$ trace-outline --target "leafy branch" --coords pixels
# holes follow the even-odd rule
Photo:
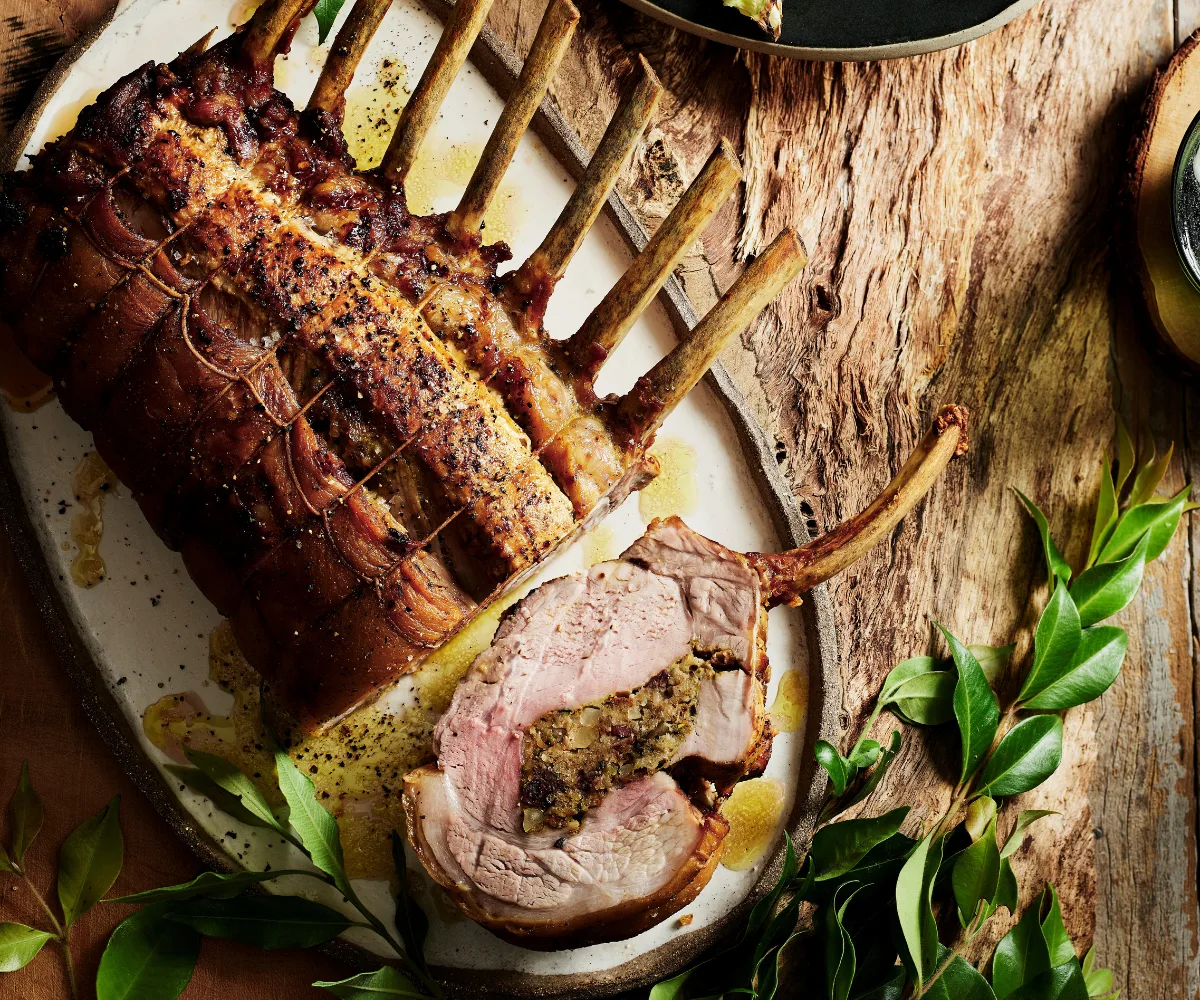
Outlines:
[[[170,768],[179,779],[242,823],[272,831],[301,852],[314,867],[227,873],[205,872],[188,882],[106,900],[142,907],[115,927],[102,956],[96,978],[96,1000],[175,1000],[189,984],[203,937],[228,938],[265,949],[314,947],[356,927],[373,932],[393,950],[396,964],[340,981],[313,984],[347,1000],[392,996],[441,998],[441,989],[430,973],[423,955],[428,919],[408,893],[404,846],[398,834],[392,833],[392,853],[399,885],[394,933],[358,896],[346,872],[336,819],[316,800],[315,787],[283,751],[276,751],[276,776],[287,807],[287,820],[280,819],[254,782],[228,760],[187,749],[192,768]],[[115,799],[102,813],[80,826],[65,842],[59,856],[58,891],[63,917],[57,918],[23,870],[25,852],[42,825],[42,808],[24,767],[10,809],[14,842],[10,851],[0,847],[0,869],[23,879],[50,921],[50,931],[15,923],[0,924],[0,973],[21,970],[51,941],[58,942],[65,957],[73,998],[79,996],[67,936],[71,925],[107,893],[120,871],[123,849]],[[265,894],[251,890],[284,877],[303,877],[334,888],[359,917],[303,896]]]
[[[1060,551],[1044,513],[1019,490],[1017,495],[1037,526],[1050,594],[1034,629],[1032,657],[1019,671],[1017,692],[1003,701],[995,693],[1016,646],[968,645],[939,624],[949,657],[919,656],[903,661],[888,674],[862,732],[845,755],[829,741],[818,741],[815,753],[831,784],[808,855],[799,865],[789,839],[783,877],[756,909],[739,940],[727,951],[653,988],[650,1000],[693,1000],[732,996],[774,1000],[785,950],[805,945],[830,1000],[897,1000],[923,998],[966,1000],[1076,1000],[1114,996],[1112,972],[1095,968],[1092,951],[1080,961],[1064,926],[1056,893],[1050,885],[1002,939],[991,961],[990,981],[962,953],[1001,908],[1015,915],[1020,891],[1011,862],[1033,824],[1051,813],[1045,810],[1022,810],[1003,843],[997,834],[1003,801],[1035,789],[1055,773],[1062,760],[1063,713],[1100,697],[1118,678],[1129,644],[1124,629],[1103,623],[1130,604],[1141,584],[1146,564],[1162,554],[1186,512],[1198,506],[1187,501],[1188,487],[1173,496],[1155,495],[1172,455],[1150,452],[1138,464],[1130,436],[1118,423],[1116,468],[1103,461],[1100,493],[1086,560],[1077,575]],[[878,786],[901,746],[901,732],[893,731],[887,746],[868,736],[884,710],[906,725],[937,727],[954,723],[958,736],[960,765],[946,812],[911,837],[903,832],[909,808],[840,821],[835,818],[868,797]],[[951,948],[939,937],[938,914],[955,914],[960,929]],[[797,930],[797,918],[804,903],[812,906],[811,925]]]
[[[193,769],[174,768],[172,773],[243,823],[272,831],[301,852],[315,867],[261,872],[205,873],[188,883],[113,900],[147,906],[119,925],[102,957],[97,982],[98,1000],[130,996],[130,978],[136,976],[140,984],[151,985],[169,972],[186,987],[201,936],[229,938],[265,949],[311,947],[326,943],[351,928],[369,929],[390,947],[398,964],[339,982],[314,983],[345,999],[386,995],[439,998],[442,992],[427,968],[422,951],[429,923],[408,894],[403,844],[393,831],[393,856],[398,877],[397,918],[399,937],[359,898],[347,874],[336,819],[317,801],[315,785],[282,750],[275,751],[276,779],[287,806],[287,821],[280,820],[256,784],[234,765],[219,757],[189,749],[186,753]],[[250,888],[287,876],[300,876],[333,887],[362,919],[352,919],[343,911],[303,897],[246,893]],[[174,998],[179,992],[137,992],[138,996]],[[163,922],[173,928],[160,948],[157,936]]]
[[[26,870],[26,854],[43,827],[44,810],[29,778],[28,761],[24,761],[15,793],[9,803],[11,841],[7,848],[0,844],[0,871],[13,875],[32,896],[49,923],[49,930],[11,921],[0,923],[0,972],[15,972],[29,964],[48,943],[54,942],[62,952],[72,998],[78,998],[79,992],[69,939],[70,929],[111,887],[120,870],[123,842],[118,820],[119,799],[115,798],[98,814],[77,827],[62,844],[58,857],[57,892],[60,913],[55,912]]]

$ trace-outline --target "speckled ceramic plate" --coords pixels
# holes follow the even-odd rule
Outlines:
[[[772,54],[812,60],[853,61],[912,56],[958,45],[993,31],[1036,4],[1035,0],[863,0],[782,0],[782,30],[777,42],[747,17],[717,0],[622,0],[629,5],[678,29],[731,45]]]
[[[188,578],[179,559],[156,538],[126,489],[109,490],[102,503],[104,580],[87,589],[72,581],[77,548],[72,520],[82,513],[73,476],[93,445],[54,400],[31,412],[3,407],[2,512],[65,659],[95,721],[132,776],[180,834],[214,867],[296,865],[259,830],[241,829],[163,771],[190,712],[212,713],[202,728],[237,736],[258,717],[253,687],[232,694],[216,682],[211,669],[229,669],[236,656],[210,658],[212,634],[221,636],[219,619]],[[794,691],[809,691],[808,706],[779,737],[764,781],[778,812],[761,847],[738,871],[722,866],[688,911],[694,919],[686,928],[673,918],[626,942],[540,954],[504,943],[454,912],[430,883],[416,888],[433,921],[427,955],[451,988],[465,996],[601,996],[669,975],[728,930],[779,868],[779,842],[785,825],[802,838],[811,823],[816,793],[811,741],[834,730],[837,704],[836,651],[828,599],[822,588],[800,609],[771,612],[772,700],[787,675]],[[716,369],[671,416],[659,436],[666,468],[661,487],[631,499],[587,538],[546,566],[539,579],[560,575],[615,554],[641,534],[648,516],[677,511],[701,531],[739,550],[789,548],[803,540],[804,528],[768,446],[727,375]],[[147,59],[166,60],[214,26],[229,32],[236,9],[217,17],[212,0],[121,0],[110,18],[60,63],[11,137],[0,166],[8,170],[72,125],[77,111],[116,79]],[[485,32],[449,97],[409,181],[417,208],[443,210],[456,201],[518,69],[510,53]],[[559,114],[546,106],[520,147],[487,232],[502,231],[519,261],[534,248],[564,204],[587,155]],[[414,0],[396,0],[349,92],[348,135],[361,158],[379,154],[387,135],[377,122],[398,111],[407,80],[417,79],[440,31],[440,19]],[[645,234],[616,197],[575,258],[548,310],[547,328],[561,336],[574,330],[627,264]],[[395,798],[372,779],[341,785],[340,816],[361,895],[389,922],[393,911],[385,868],[375,864],[395,816]],[[606,367],[600,388],[621,391],[658,359],[696,318],[674,279]],[[277,83],[301,104],[312,88],[323,56],[309,21],[278,71]],[[385,695],[382,709],[403,729],[429,666]],[[378,962],[370,936],[345,941],[341,949],[362,963]],[[458,666],[440,664],[443,679],[469,660],[460,644]],[[283,891],[310,890],[301,884],[275,883]]]

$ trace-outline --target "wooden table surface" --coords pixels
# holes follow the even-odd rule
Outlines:
[[[840,634],[846,724],[855,730],[884,673],[900,659],[929,650],[934,617],[974,642],[1003,642],[1020,633],[1019,657],[1044,596],[1036,537],[1009,488],[1018,485],[1049,512],[1076,563],[1086,543],[1102,455],[1111,447],[1114,410],[1178,447],[1165,485],[1175,490],[1200,467],[1200,419],[1194,386],[1152,352],[1122,238],[1121,174],[1134,118],[1151,73],[1200,21],[1200,0],[1046,0],[1007,28],[955,50],[910,60],[858,65],[807,64],[748,54],[673,32],[609,0],[579,0],[584,20],[551,93],[589,147],[594,147],[637,51],[644,52],[669,89],[659,113],[621,187],[650,227],[662,217],[722,134],[741,151],[747,180],[740,199],[723,210],[683,269],[687,289],[701,310],[786,223],[797,224],[813,256],[805,273],[723,359],[753,404],[815,529],[858,509],[894,472],[940,403],[960,401],[974,413],[971,452],[891,541],[831,585]],[[1196,697],[1200,525],[1179,534],[1120,620],[1130,633],[1130,652],[1122,678],[1096,705],[1067,713],[1065,763],[1051,783],[1010,807],[1057,808],[1015,863],[1027,901],[1047,878],[1055,882],[1076,940],[1094,937],[1098,956],[1134,1000],[1200,996],[1200,907],[1197,896]],[[199,868],[127,782],[76,706],[6,546],[0,548],[0,632],[7,648],[0,675],[0,785],[11,786],[25,754],[50,804],[52,840],[120,789],[128,852],[122,892],[181,878]],[[0,0],[0,116],[10,125],[53,57],[103,9],[107,0]],[[321,957],[259,954],[208,943],[188,998],[298,997],[313,978],[336,971]],[[917,735],[885,782],[883,796],[933,810],[948,799],[949,754],[928,755]],[[545,0],[497,0],[490,24],[520,52],[527,51]],[[23,998],[59,996],[58,963],[44,956],[20,981]],[[86,918],[87,967],[117,915],[102,911]],[[19,893],[4,894],[4,913],[22,906]]]

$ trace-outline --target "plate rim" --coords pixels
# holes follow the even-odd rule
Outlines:
[[[110,691],[59,594],[29,516],[13,466],[4,429],[0,423],[0,519],[57,654],[77,692],[89,720],[133,784],[204,865],[223,872],[238,869],[215,839],[195,824],[160,771],[142,751],[137,736]],[[704,928],[677,937],[614,967],[597,972],[547,974],[434,966],[431,970],[452,997],[529,998],[552,997],[590,1000],[646,986],[681,969],[707,949],[729,938],[737,930],[737,921],[778,879],[785,851],[781,843],[742,902]],[[800,610],[809,652],[808,705],[797,792],[787,830],[796,842],[807,842],[825,793],[811,749],[817,739],[836,740],[840,733],[841,686],[835,620],[828,588],[823,584],[810,592]],[[756,485],[782,541],[791,548],[811,539],[797,502],[780,469],[772,447],[746,399],[719,361],[704,376],[734,427]],[[72,66],[99,38],[129,0],[119,0],[64,53],[42,81],[30,103],[0,145],[0,171],[14,170],[46,105],[66,79]],[[591,158],[586,148],[550,96],[545,97],[530,126],[577,183]],[[513,50],[486,26],[471,50],[471,63],[506,100],[523,65]],[[678,278],[672,274],[658,295],[678,336],[686,335],[699,319]],[[641,251],[649,237],[621,195],[614,188],[605,210],[632,252]],[[319,949],[358,969],[379,965],[383,957],[339,938]],[[417,0],[443,23],[454,5],[447,0]]]
[[[827,62],[857,62],[905,58],[951,48],[976,39],[997,30],[1038,4],[1042,0],[1016,0],[999,13],[977,25],[955,32],[923,39],[858,47],[818,47],[791,45],[764,38],[747,37],[711,28],[683,17],[656,5],[652,0],[620,0],[627,6],[683,32],[734,47],[793,59]]]

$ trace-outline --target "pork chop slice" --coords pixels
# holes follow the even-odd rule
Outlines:
[[[425,867],[471,917],[502,936],[532,947],[563,947],[629,936],[652,925],[692,900],[711,876],[728,825],[716,810],[721,794],[688,764],[720,766],[722,793],[749,767],[764,767],[770,739],[764,704],[766,679],[765,622],[758,575],[742,556],[697,534],[676,519],[658,522],[618,559],[543,585],[520,602],[502,623],[491,647],[476,659],[434,733],[439,762],[406,775],[405,798],[411,841]],[[565,828],[532,827],[522,798],[523,764],[532,726],[547,718],[566,717],[624,694],[652,688],[683,662],[701,671],[689,703],[690,715],[662,769],[615,776],[598,801]],[[628,729],[653,725],[640,717]]]

